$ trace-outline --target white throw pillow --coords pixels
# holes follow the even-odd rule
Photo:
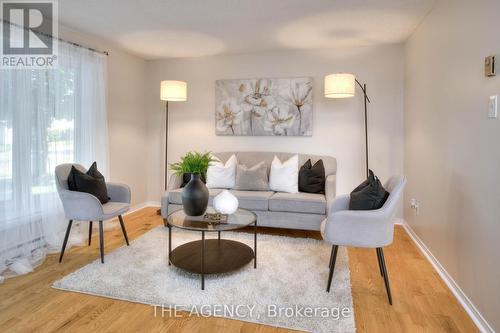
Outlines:
[[[234,153],[227,161],[224,166],[216,156],[211,157],[217,161],[211,162],[211,163],[207,170],[207,181],[206,186],[209,188],[218,188],[229,189],[235,187],[235,179],[236,173],[237,159]]]
[[[270,189],[277,192],[298,193],[298,155],[295,155],[283,163],[279,160],[277,156],[274,156],[271,166],[269,184]]]

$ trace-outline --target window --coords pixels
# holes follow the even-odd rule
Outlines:
[[[105,92],[106,56],[86,49],[59,42],[58,67],[53,69],[0,69],[0,267],[10,265],[13,261],[25,258],[32,263],[39,262],[40,252],[44,253],[50,246],[58,249],[67,224],[55,186],[54,169],[60,163],[78,163],[89,166],[93,161],[98,161],[99,166],[106,174],[107,158],[107,122]]]

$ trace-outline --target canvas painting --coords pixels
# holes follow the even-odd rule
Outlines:
[[[312,136],[313,111],[312,98],[312,78],[278,78],[276,79],[254,79],[216,80],[215,107],[216,135],[251,136]]]

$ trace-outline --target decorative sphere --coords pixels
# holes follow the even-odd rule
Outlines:
[[[213,199],[213,206],[216,211],[217,212],[223,214],[232,214],[236,212],[238,208],[239,203],[237,198],[227,190],[224,190],[218,195]]]

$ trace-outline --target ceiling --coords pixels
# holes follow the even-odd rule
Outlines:
[[[221,54],[228,54],[278,50],[348,47],[404,42],[435,4],[435,0],[234,0],[65,0],[59,2],[59,19],[61,24],[77,30],[104,38],[135,54],[147,59],[182,57],[194,57]]]

